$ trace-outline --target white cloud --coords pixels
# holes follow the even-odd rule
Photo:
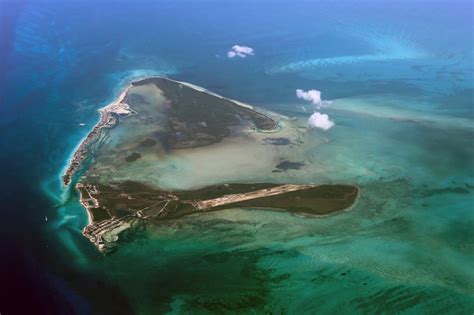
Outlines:
[[[330,120],[328,115],[327,114],[323,114],[319,112],[316,112],[310,116],[308,120],[308,124],[310,128],[317,128],[325,130],[327,130],[334,126],[335,124],[334,122]]]
[[[232,48],[232,50],[236,51],[238,53],[248,54],[252,55],[254,54],[253,49],[253,48],[245,46],[234,45]]]
[[[321,92],[318,90],[311,90],[305,91],[301,89],[296,89],[296,96],[300,99],[304,99],[302,100],[308,101],[314,104],[317,110],[319,110],[323,107],[325,107],[332,103],[331,101],[321,100]],[[317,128],[327,130],[333,127],[335,123],[329,119],[329,116],[318,111],[316,111],[308,118],[308,124],[310,128]],[[303,109],[306,113],[306,109],[302,106]]]
[[[321,92],[317,90],[308,90],[306,93],[305,91],[301,89],[297,89],[296,92],[296,96],[301,99],[308,101],[310,101],[314,104],[316,105],[320,103],[321,101]]]
[[[316,105],[317,109],[320,109],[322,107],[327,106],[331,103],[330,101],[322,100],[321,97],[321,92],[318,90],[311,90],[305,91],[301,89],[297,89],[296,92],[296,96],[301,99],[312,102],[315,106]]]
[[[231,48],[231,49],[227,54],[227,55],[229,58],[233,58],[237,56],[244,58],[248,55],[254,55],[254,51],[253,48],[245,46],[235,45]]]

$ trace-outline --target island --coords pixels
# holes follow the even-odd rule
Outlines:
[[[305,167],[305,162],[289,160],[295,156],[295,150],[303,145],[301,127],[296,126],[286,117],[227,98],[197,86],[163,77],[149,77],[131,83],[114,102],[99,110],[99,122],[77,147],[62,177],[65,188],[73,183],[80,194],[80,201],[88,213],[89,222],[82,233],[102,251],[107,251],[114,247],[121,233],[133,227],[136,222],[151,223],[166,220],[176,220],[184,216],[235,208],[284,211],[309,217],[324,216],[350,208],[357,200],[359,189],[356,185],[336,184],[293,183],[285,181],[284,172],[296,172]]]

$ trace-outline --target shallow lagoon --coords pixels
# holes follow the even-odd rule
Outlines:
[[[79,293],[88,302],[98,295],[106,306],[122,302],[141,313],[171,310],[185,312],[191,306],[200,311],[263,311],[307,313],[314,308],[323,313],[344,312],[470,313],[474,310],[473,274],[469,267],[474,259],[472,129],[472,5],[468,2],[401,2],[391,4],[370,2],[300,3],[289,12],[287,3],[237,2],[218,7],[211,2],[150,4],[141,8],[126,4],[97,4],[97,11],[76,3],[52,4],[29,2],[19,10],[17,23],[12,24],[9,64],[13,69],[6,72],[2,94],[8,96],[2,110],[2,152],[9,152],[4,164],[12,167],[4,172],[10,188],[21,180],[30,190],[20,189],[11,211],[14,224],[4,228],[24,240],[25,248],[33,248],[42,268],[62,279],[64,266],[72,266],[74,279],[81,273],[86,289]],[[326,111],[336,124],[329,132],[313,131],[307,133],[308,152],[293,152],[295,161],[306,163],[302,169],[272,174],[283,180],[358,183],[364,191],[359,202],[351,211],[322,219],[309,220],[283,213],[242,210],[230,210],[163,224],[130,237],[115,254],[101,258],[80,234],[87,218],[75,195],[61,192],[59,174],[75,146],[97,120],[96,110],[109,102],[127,82],[138,76],[164,74],[203,86],[220,94],[298,118],[304,126],[312,107],[295,99],[294,89],[318,89],[335,105]],[[229,60],[224,57],[229,47],[238,43],[254,47],[256,54],[252,58]],[[37,192],[40,184],[49,203],[39,198],[26,202],[25,191]],[[107,299],[104,288],[123,292],[119,299]],[[182,186],[192,181],[173,178],[169,172],[169,185]],[[387,50],[396,50],[404,58],[390,61]],[[23,222],[38,233],[24,233],[16,223]],[[357,55],[375,55],[380,59],[358,60]],[[110,286],[90,288],[99,279]],[[143,30],[154,30],[151,35],[136,36]],[[75,281],[64,281],[76,289]],[[297,64],[294,70],[284,66]]]
[[[344,213],[322,218],[309,218],[283,213],[250,209],[227,210],[150,225],[126,234],[119,250],[102,261],[104,269],[124,287],[132,302],[145,313],[157,308],[164,311],[186,312],[192,310],[223,312],[309,311],[317,307],[324,312],[357,309],[361,312],[393,312],[401,310],[428,312],[462,312],[472,307],[474,274],[468,267],[473,257],[471,223],[473,195],[472,172],[474,163],[469,157],[474,154],[471,144],[473,131],[470,125],[452,124],[453,118],[435,114],[435,118],[418,115],[414,112],[393,117],[394,108],[377,115],[364,109],[379,106],[380,97],[367,99],[362,107],[360,98],[336,100],[328,111],[338,124],[329,132],[304,129],[305,113],[301,112],[289,124],[301,127],[294,129],[299,140],[304,142],[298,146],[269,146],[252,137],[230,139],[209,147],[187,150],[161,159],[143,160],[157,165],[159,184],[176,189],[186,189],[224,181],[228,179],[304,183],[353,183],[361,186],[362,194],[357,204]],[[304,167],[279,173],[273,172],[279,156],[304,163]],[[399,99],[386,97],[384,104],[404,104]],[[147,281],[138,281],[142,272],[147,274]],[[132,261],[136,262],[132,268],[122,269]],[[157,180],[151,173],[142,177]],[[138,165],[133,174],[141,174]],[[337,296],[328,302],[326,296]],[[353,107],[343,108],[341,102]]]
[[[198,147],[171,149],[166,146],[167,139],[160,141],[160,133],[166,132],[169,124],[167,110],[171,105],[162,92],[156,86],[148,84],[131,88],[128,93],[127,102],[138,114],[133,116],[121,118],[117,126],[107,132],[94,155],[94,159],[85,175],[91,182],[98,181],[105,183],[129,180],[138,181],[155,187],[178,190],[199,188],[221,183],[244,182],[264,182],[269,179],[273,182],[284,182],[289,175],[295,178],[295,174],[280,176],[274,172],[279,163],[289,160],[300,163],[304,153],[311,149],[306,143],[314,145],[321,141],[309,135],[304,120],[291,120],[287,117],[273,113],[268,113],[277,123],[277,127],[270,130],[258,130],[254,126],[238,125],[229,127],[230,134],[217,143]],[[156,143],[150,146],[141,145],[146,139],[150,139]],[[270,141],[280,138],[288,141],[283,145]],[[134,153],[136,158],[131,161],[127,161]],[[313,183],[310,179],[305,183]],[[225,106],[219,103],[215,106]],[[294,173],[289,170],[284,173]],[[304,183],[298,179],[298,183]]]

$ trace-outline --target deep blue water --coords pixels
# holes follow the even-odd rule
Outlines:
[[[416,184],[445,188],[453,181],[470,188],[466,196],[449,196],[462,211],[434,201],[432,206],[439,219],[427,220],[426,230],[455,218],[459,223],[451,233],[446,232],[447,243],[460,241],[464,262],[472,262],[473,216],[472,121],[474,117],[473,87],[473,9],[470,1],[322,1],[318,2],[304,1],[106,1],[0,1],[0,153],[2,169],[0,253],[2,286],[0,300],[0,314],[24,313],[33,304],[38,313],[87,313],[98,309],[104,313],[120,310],[124,313],[140,310],[124,291],[120,281],[103,270],[115,263],[103,259],[79,233],[87,220],[74,192],[62,193],[58,177],[73,149],[97,119],[96,110],[112,99],[127,80],[145,74],[161,74],[202,86],[226,96],[264,107],[288,115],[304,115],[294,93],[297,88],[322,90],[324,99],[350,99],[377,96],[378,100],[347,112],[329,109],[337,125],[327,133],[336,147],[320,153],[329,159],[347,153],[336,140],[345,138],[344,130],[360,130],[360,134],[345,131],[364,140],[369,132],[363,129],[366,123],[396,139],[407,137],[394,123],[377,120],[379,113],[388,109],[403,113],[404,120],[416,120],[428,114],[433,131],[410,125],[402,129],[419,138],[418,150],[410,153],[389,152],[396,146],[379,147],[360,141],[383,160],[390,155],[392,166],[424,164],[402,172]],[[466,274],[465,282],[452,299],[459,306],[453,313],[472,313],[474,304],[472,274]],[[226,53],[234,43],[254,47],[255,57],[228,59]],[[31,305],[12,303],[17,296],[30,296]],[[347,171],[348,178],[358,178],[356,167]],[[365,167],[373,162],[361,155]],[[441,237],[428,238],[427,242],[440,242]],[[413,211],[413,217],[422,216],[419,211]],[[359,117],[368,113],[376,118]],[[452,135],[460,135],[461,140],[454,140]],[[446,308],[432,308],[438,312]]]

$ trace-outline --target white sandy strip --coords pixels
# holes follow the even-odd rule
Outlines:
[[[61,173],[64,175],[71,168],[71,164],[77,151],[87,139],[92,131],[96,127],[100,124],[102,120],[102,116],[108,112],[112,113],[123,114],[129,114],[134,112],[127,104],[123,102],[128,92],[132,86],[130,83],[125,89],[114,101],[98,110],[100,114],[99,120],[92,128],[76,146],[72,152],[72,153],[68,160],[69,161],[66,167],[64,167]]]
[[[100,123],[101,119],[101,115],[100,114],[99,118],[98,122],[92,126],[92,127],[82,139],[78,143],[72,151],[70,155],[67,160],[68,162],[63,168],[59,174],[60,174],[60,180],[62,183],[62,176],[68,171],[71,166],[71,162],[72,162],[77,151],[86,140],[88,137],[91,131]],[[129,84],[120,94],[120,95],[107,105],[97,110],[101,113],[108,108],[117,104],[119,104],[123,101],[132,85],[133,84]],[[66,188],[70,185],[64,186],[64,185],[61,187]]]
[[[255,109],[250,105],[239,101],[224,97],[220,95],[208,90],[193,84],[186,82],[178,81],[167,78],[164,79],[166,79],[173,82],[181,84],[187,86],[204,93],[210,95],[214,96],[218,98],[230,101],[234,103],[239,106],[249,109]]]
[[[85,228],[90,226],[94,223],[93,220],[92,214],[89,209],[87,203],[86,205],[83,201],[82,190],[81,192],[78,188],[77,184],[75,188],[79,190],[80,198],[79,199],[81,204],[86,210],[86,211],[88,218],[88,224],[82,229],[85,230]]]

